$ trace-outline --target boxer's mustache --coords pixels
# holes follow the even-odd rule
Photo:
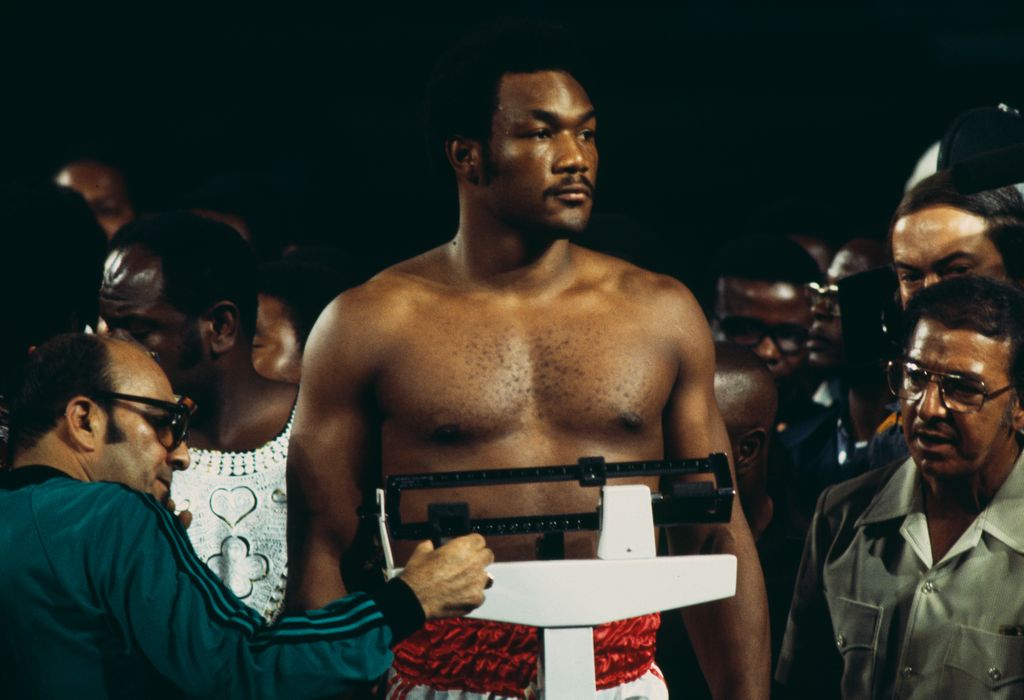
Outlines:
[[[594,185],[585,175],[581,175],[574,177],[564,178],[561,183],[544,191],[545,196],[556,196],[567,191],[578,191],[583,188],[589,196],[593,197]]]

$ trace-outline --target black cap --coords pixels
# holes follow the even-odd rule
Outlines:
[[[949,126],[940,142],[937,165],[940,171],[983,154],[1019,144],[1024,144],[1024,118],[1019,111],[1004,104],[993,107],[989,106],[974,108],[959,115]]]

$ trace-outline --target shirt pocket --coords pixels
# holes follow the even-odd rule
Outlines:
[[[868,698],[872,696],[876,655],[882,611],[881,607],[838,596],[827,596],[834,634],[833,641],[842,659],[843,668],[841,683],[842,698]]]
[[[1003,635],[963,626],[957,626],[944,663],[943,674],[943,688],[949,690],[949,697],[962,698],[978,697],[993,698],[1024,698],[1024,637]]]

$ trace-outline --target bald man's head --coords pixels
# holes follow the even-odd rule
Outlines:
[[[716,342],[717,361],[714,383],[715,396],[730,436],[759,426],[770,430],[774,424],[777,407],[777,391],[771,374],[763,362],[749,349],[729,342]]]
[[[772,518],[773,507],[767,492],[768,451],[774,427],[778,405],[777,390],[773,377],[765,365],[750,349],[727,342],[717,342],[716,347],[717,360],[714,384],[715,393],[729,436],[741,504],[756,540]]]

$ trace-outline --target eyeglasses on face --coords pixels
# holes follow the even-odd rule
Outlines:
[[[839,292],[839,288],[836,284],[822,285],[815,282],[811,282],[806,285],[810,295],[810,301],[812,312],[834,317],[840,317]]]
[[[176,402],[170,402],[148,397],[112,392],[96,392],[94,397],[138,403],[163,409],[167,413],[161,416],[156,416],[149,413],[142,413],[145,420],[150,423],[165,449],[172,451],[188,439],[188,429],[190,417],[195,411],[197,406],[188,396],[180,396]]]
[[[770,325],[753,318],[732,316],[719,319],[718,326],[727,339],[739,345],[747,347],[756,347],[766,336],[771,337],[779,351],[784,354],[797,354],[804,349],[808,336],[808,330],[801,325],[784,323]]]
[[[941,403],[949,411],[960,413],[973,413],[981,410],[987,400],[994,398],[1012,389],[1014,385],[1010,384],[1000,389],[989,392],[984,383],[980,380],[958,374],[925,369],[912,360],[889,361],[887,369],[888,384],[892,393],[902,399],[915,402],[921,399],[928,385],[934,380],[938,386]]]

